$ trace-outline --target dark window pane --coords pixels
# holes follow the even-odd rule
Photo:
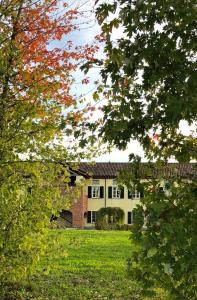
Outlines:
[[[131,212],[128,212],[128,224],[131,224]]]
[[[95,223],[96,221],[96,211],[92,211],[92,223]]]
[[[124,187],[122,187],[120,193],[120,198],[123,199],[124,199]]]
[[[108,187],[108,198],[110,198],[111,200],[112,196],[112,187]]]
[[[132,192],[128,190],[128,199],[132,199]]]
[[[104,198],[104,187],[102,185],[100,188],[100,198]]]
[[[88,186],[88,198],[92,198],[92,187],[90,186]]]
[[[91,223],[91,211],[88,211],[87,218],[87,223]]]

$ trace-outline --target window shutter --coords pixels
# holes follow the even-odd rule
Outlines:
[[[111,199],[112,197],[112,187],[108,187],[108,198]]]
[[[132,220],[131,215],[133,213],[129,212],[128,213],[128,224],[132,224],[131,221]]]
[[[120,194],[120,198],[123,199],[124,199],[124,188],[125,187],[121,188]]]
[[[104,187],[102,186],[100,186],[100,198],[104,198]]]
[[[88,198],[92,198],[92,187],[90,186],[88,186]]]
[[[128,190],[128,199],[132,199],[132,192]]]
[[[87,223],[91,223],[91,211],[88,211],[87,216]]]

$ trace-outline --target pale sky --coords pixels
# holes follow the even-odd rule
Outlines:
[[[121,151],[117,149],[114,149],[111,153],[107,153],[98,157],[95,158],[95,161],[98,162],[128,162],[129,160],[129,154],[133,153],[141,157],[142,159],[142,161],[146,161],[143,150],[139,143],[137,141],[133,141],[129,143],[127,148],[125,151]]]
[[[128,162],[129,154],[134,153],[142,157],[144,161],[144,153],[142,148],[137,141],[133,141],[128,144],[127,150],[123,151],[116,149],[112,150],[112,152],[104,154],[98,157],[93,158],[98,162]],[[92,21],[89,26],[87,25],[83,25],[81,30],[76,32],[71,35],[72,40],[78,44],[84,44],[91,43],[96,35],[100,33],[100,29],[96,22]],[[82,92],[90,101],[91,97],[91,92],[95,85],[90,83],[90,84],[86,86],[80,85],[79,81],[80,82],[84,76],[79,70],[75,75],[77,83],[73,85],[74,93],[80,95]],[[91,81],[97,81],[101,82],[97,69],[93,69],[92,71],[87,74]],[[121,30],[116,32],[116,37],[121,37],[122,33]],[[88,5],[94,2],[90,0],[86,6],[89,10],[92,5]],[[102,53],[98,54],[102,56]]]

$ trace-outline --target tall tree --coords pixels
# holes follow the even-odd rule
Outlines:
[[[64,185],[68,189],[69,174],[67,166],[63,166],[62,161],[74,161],[79,160],[81,156],[75,145],[71,144],[65,149],[61,144],[63,137],[74,132],[83,115],[77,107],[77,103],[70,93],[70,87],[73,80],[71,74],[81,61],[92,60],[96,48],[95,45],[73,47],[72,42],[66,36],[73,31],[77,30],[76,21],[80,14],[77,10],[70,7],[66,1],[45,0],[41,1],[23,0],[9,1],[5,0],[0,2],[0,258],[2,265],[0,273],[1,282],[17,280],[28,275],[39,258],[39,250],[43,250],[46,245],[42,246],[46,227],[48,225],[51,214],[68,205],[68,196],[63,199],[58,184]],[[65,44],[61,47],[54,46],[54,40]]]
[[[185,120],[189,124],[195,123],[197,119],[197,110],[196,59],[196,6],[194,0],[181,1],[123,1],[119,0],[100,4],[96,11],[98,21],[101,25],[106,42],[105,49],[106,58],[101,73],[105,86],[104,95],[108,100],[103,108],[104,116],[104,124],[102,131],[104,138],[120,148],[125,148],[131,138],[135,138],[142,144],[149,155],[153,146],[154,156],[161,155],[167,157],[172,155],[181,160],[196,158],[196,138],[191,138],[183,135],[179,129],[181,121]],[[150,136],[159,136],[160,142],[158,147],[152,143]]]
[[[126,0],[108,1],[96,1],[97,7],[96,14],[106,40],[106,44],[104,49],[106,57],[104,63],[96,61],[102,67],[101,74],[103,81],[103,85],[98,92],[102,92],[106,101],[102,108],[104,117],[100,133],[103,139],[123,150],[132,138],[137,139],[143,147],[148,158],[159,158],[157,167],[161,167],[160,177],[144,185],[145,195],[141,202],[143,204],[136,209],[135,218],[136,223],[133,230],[133,237],[137,245],[137,249],[132,255],[130,267],[131,275],[141,281],[146,291],[154,291],[154,287],[162,287],[170,293],[169,299],[196,299],[197,282],[196,257],[196,222],[197,208],[195,200],[197,196],[196,167],[190,166],[193,170],[193,175],[185,181],[180,176],[176,166],[170,176],[163,172],[162,164],[172,157],[176,158],[180,162],[188,162],[192,159],[197,159],[197,142],[196,129],[197,113],[196,54],[196,1],[192,0],[176,1]],[[180,126],[182,121],[193,126],[194,130],[188,135],[183,134]],[[124,179],[129,185],[133,182],[140,185],[139,178],[130,178],[128,174]],[[165,193],[160,191],[160,178],[165,179],[166,185]],[[135,165],[140,163],[137,158]],[[98,93],[94,97],[99,98]]]

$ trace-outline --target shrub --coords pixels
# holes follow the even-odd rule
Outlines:
[[[177,300],[193,300],[197,299],[197,267],[196,263],[197,251],[197,207],[196,203],[197,195],[197,187],[196,182],[190,183],[179,182],[178,186],[172,184],[170,194],[166,195],[158,192],[151,193],[142,200],[142,205],[135,210],[135,217],[136,221],[133,227],[132,234],[132,238],[137,246],[135,251],[132,252],[132,256],[129,265],[130,273],[133,278],[141,281],[145,291],[149,293],[159,286],[169,293],[170,299]]]
[[[117,207],[108,207],[104,208],[101,208],[97,213],[97,221],[95,225],[96,229],[101,230],[117,230],[124,220],[124,212],[121,208]]]

